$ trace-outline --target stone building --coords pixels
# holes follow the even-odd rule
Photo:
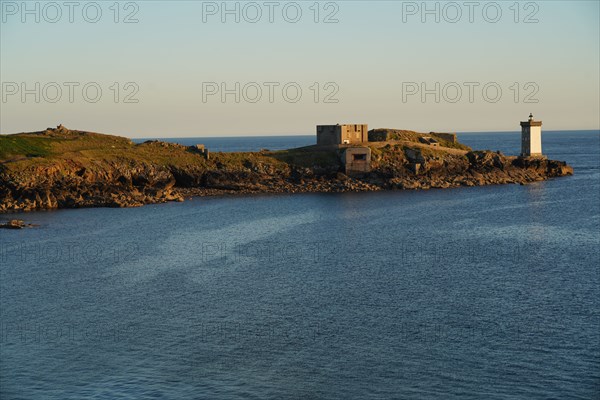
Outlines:
[[[346,124],[342,125],[338,124],[336,125],[317,125],[317,145],[337,145],[360,144],[368,142],[368,124],[353,124],[355,125]]]

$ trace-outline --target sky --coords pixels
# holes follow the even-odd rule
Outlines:
[[[0,109],[0,130],[2,134],[42,130],[62,123],[68,128],[137,137],[170,137],[314,134],[317,124],[366,123],[370,127],[452,132],[521,130],[518,123],[532,113],[547,130],[599,129],[600,125],[600,10],[598,1],[439,1],[295,1],[217,2],[207,1],[83,1],[29,2],[0,0],[0,78],[2,85]]]

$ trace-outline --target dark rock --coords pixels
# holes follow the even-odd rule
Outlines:
[[[21,229],[25,227],[26,226],[23,220],[12,219],[14,220],[10,220],[5,223],[0,223],[0,228],[9,229]]]
[[[34,227],[38,225],[31,224],[27,224],[22,220],[17,219],[13,219],[4,223],[0,223],[0,229],[22,229],[28,227]]]

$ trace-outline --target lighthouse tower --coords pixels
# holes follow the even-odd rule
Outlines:
[[[528,121],[524,121],[520,122],[522,130],[521,145],[521,157],[543,157],[541,142],[541,131],[542,121],[535,121],[532,114],[530,114]]]

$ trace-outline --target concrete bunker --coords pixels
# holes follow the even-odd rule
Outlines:
[[[342,154],[342,162],[345,168],[345,173],[348,174],[362,173],[366,173],[370,172],[371,166],[371,149],[368,147],[349,147],[344,150]]]

